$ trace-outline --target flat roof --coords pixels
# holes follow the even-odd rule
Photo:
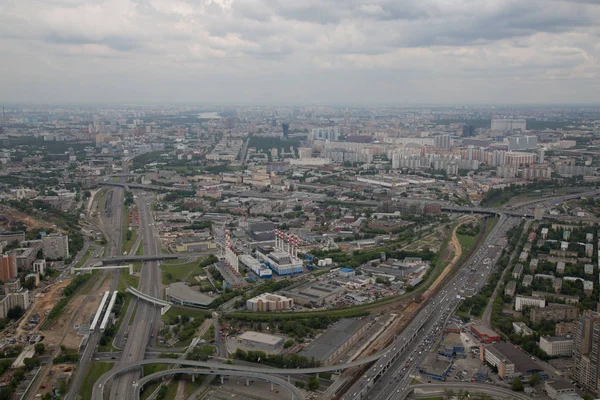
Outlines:
[[[171,284],[168,288],[168,295],[175,298],[179,299],[185,302],[194,303],[207,306],[215,300],[213,298],[191,288],[184,283],[180,282],[176,282]]]
[[[501,355],[500,359],[505,359],[514,364],[516,370],[522,373],[526,374],[538,372],[543,370],[538,364],[531,360],[531,358],[520,350],[516,349],[514,345],[504,342],[498,342],[500,343],[493,344],[486,347],[486,351],[491,351],[494,353],[498,353]]]
[[[362,319],[342,319],[334,324],[312,342],[308,347],[308,348],[300,352],[300,355],[320,361],[327,359],[345,343],[369,321]]]
[[[477,330],[480,334],[490,336],[499,336],[499,334],[487,326],[482,324],[473,324],[470,328]]]
[[[276,336],[259,332],[251,331],[247,331],[238,337],[244,340],[247,340],[275,346],[281,341],[283,340],[283,338]]]

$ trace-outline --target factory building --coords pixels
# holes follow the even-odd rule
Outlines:
[[[284,342],[284,339],[278,336],[257,332],[252,331],[248,331],[237,337],[237,342],[244,347],[256,350],[260,350],[268,352],[278,352],[282,350]]]

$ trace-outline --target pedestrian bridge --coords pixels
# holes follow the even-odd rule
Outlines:
[[[164,300],[153,297],[141,292],[134,288],[129,287],[125,290],[132,294],[136,297],[140,299],[162,307],[161,311],[161,315],[167,312],[172,305],[173,304]]]

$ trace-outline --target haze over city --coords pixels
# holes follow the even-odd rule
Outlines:
[[[574,104],[597,103],[600,86],[600,7],[596,0],[486,0],[325,1],[227,0],[184,1],[178,0],[96,0],[92,1],[54,0],[39,1],[5,0],[0,5],[0,45],[3,53],[0,68],[0,101],[9,104],[171,103],[216,104],[480,104]]]

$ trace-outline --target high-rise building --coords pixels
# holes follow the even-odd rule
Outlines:
[[[442,135],[436,136],[434,138],[435,147],[442,149],[446,149],[446,150],[450,149],[450,135],[446,134]]]
[[[584,389],[596,394],[598,393],[598,380],[600,352],[600,314],[587,309],[583,315],[575,325],[573,348],[573,358],[574,364],[573,377]]]
[[[289,123],[282,123],[282,131],[283,137],[287,139],[289,136]]]
[[[474,126],[469,124],[465,124],[464,126],[463,124],[462,135],[464,137],[468,137],[475,136],[475,130]]]
[[[11,254],[0,254],[0,280],[6,282],[17,277],[17,265],[15,256]]]
[[[545,161],[545,151],[546,149],[542,147],[538,151],[538,163],[544,163]]]
[[[491,130],[500,131],[505,131],[503,132],[514,130],[519,130],[526,131],[526,119],[514,119],[498,118],[491,120]]]

